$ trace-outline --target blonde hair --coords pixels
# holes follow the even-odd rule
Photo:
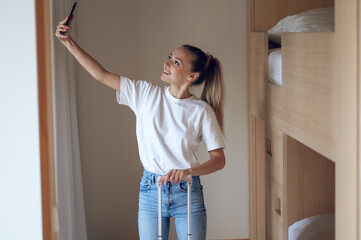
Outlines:
[[[223,115],[224,93],[224,86],[223,73],[222,66],[219,60],[208,53],[204,53],[201,49],[190,45],[182,45],[182,47],[188,50],[192,53],[193,57],[191,64],[193,65],[192,72],[199,72],[200,74],[196,81],[191,85],[199,85],[204,83],[203,92],[202,90],[201,99],[208,103],[214,111],[219,125],[223,133],[224,131],[224,119]]]

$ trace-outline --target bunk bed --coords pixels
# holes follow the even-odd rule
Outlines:
[[[248,9],[249,31],[248,36],[248,88],[249,110],[249,168],[250,190],[250,239],[273,239],[277,240],[322,239],[320,235],[332,240],[335,235],[335,162],[336,157],[335,124],[335,55],[335,35],[333,31],[319,32],[281,32],[280,48],[270,49],[271,42],[268,33],[281,19],[313,9],[326,9],[334,6],[334,0],[248,0]],[[281,66],[282,72],[273,71]]]

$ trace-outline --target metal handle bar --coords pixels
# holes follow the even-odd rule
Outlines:
[[[159,176],[157,180],[158,192],[158,240],[162,240],[162,203],[161,205],[162,199],[162,187],[165,177],[166,176]],[[187,189],[187,199],[188,203],[187,204],[188,208],[187,213],[188,211],[188,227],[187,238],[188,240],[192,240],[191,227],[191,194],[192,180],[192,176],[188,175],[186,178],[188,188]]]

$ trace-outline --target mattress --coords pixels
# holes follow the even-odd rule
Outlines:
[[[326,214],[314,216],[307,218],[301,220],[289,226],[288,231],[288,240],[335,240],[335,216],[334,212],[329,214]]]
[[[282,85],[282,52],[281,48],[276,48],[278,49],[272,49],[272,51],[270,51],[268,62],[268,68],[269,82],[279,85]]]

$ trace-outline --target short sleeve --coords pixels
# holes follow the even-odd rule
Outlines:
[[[216,149],[221,148],[225,148],[225,143],[224,136],[217,121],[216,116],[213,110],[208,108],[209,109],[205,111],[206,113],[203,120],[202,124],[202,128],[201,133],[202,131],[202,135],[201,137],[206,147],[207,151],[215,150]]]
[[[118,103],[129,107],[137,114],[139,110],[144,102],[146,96],[151,86],[151,83],[141,80],[131,80],[128,78],[121,76],[120,81],[120,91],[116,90],[116,98]]]

